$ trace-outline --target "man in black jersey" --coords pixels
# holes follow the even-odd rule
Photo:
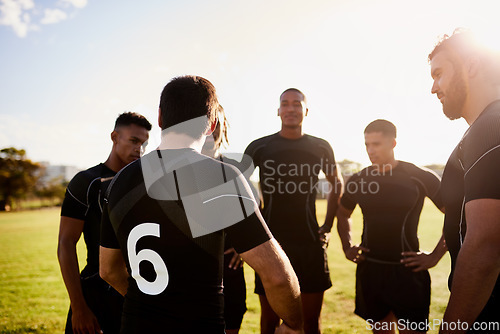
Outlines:
[[[102,209],[102,199],[106,188],[114,175],[127,164],[139,158],[141,154],[141,146],[148,138],[151,125],[143,116],[135,113],[125,112],[117,118],[114,129],[111,134],[113,144],[111,152],[108,158],[105,162],[81,172],[72,179],[67,188],[61,211],[58,251],[58,256],[62,274],[70,299],[71,305],[66,326],[66,333],[95,333],[102,330],[106,333],[118,333],[120,324],[122,303],[123,298],[99,277],[99,251],[100,229]],[[76,245],[82,234],[87,248],[87,266],[79,273]]]
[[[451,37],[445,36],[429,55],[433,82],[432,93],[436,94],[443,106],[444,114],[451,119],[464,118],[470,126],[451,155],[444,170],[442,185],[442,194],[446,211],[444,231],[452,262],[452,268],[449,281],[451,293],[441,329],[443,333],[464,333],[468,328],[470,333],[500,333],[500,178],[498,174],[500,163],[500,82],[498,54],[478,42],[470,31],[456,30]]]
[[[246,166],[251,162],[259,168],[260,184],[263,200],[263,215],[270,229],[288,256],[299,279],[302,298],[305,333],[320,333],[320,316],[324,293],[332,284],[330,278],[326,254],[326,247],[338,204],[338,200],[342,187],[342,179],[336,167],[333,151],[329,143],[323,139],[304,134],[302,130],[302,123],[308,111],[305,95],[299,89],[289,88],[281,94],[278,115],[283,123],[279,132],[253,141],[245,150]],[[279,322],[279,317],[269,306],[269,297],[262,288],[261,277],[255,276],[255,291],[259,296],[261,307],[261,330],[262,334],[273,333]],[[318,181],[319,171],[323,171],[328,181],[322,190],[331,190],[329,194],[325,224],[320,228],[317,223],[315,204],[318,189],[321,185]]]
[[[443,208],[439,194],[440,180],[436,174],[407,162],[394,159],[394,148],[396,144],[396,128],[391,122],[379,119],[369,123],[364,132],[366,149],[372,165],[355,174],[347,181],[337,214],[338,220],[338,231],[346,258],[358,264],[356,272],[356,304],[355,313],[367,321],[374,333],[395,333],[397,328],[402,333],[423,332],[427,330],[430,300],[430,277],[427,269],[436,265],[446,251],[443,236],[431,254],[420,252],[417,231],[419,220],[425,197],[429,197],[438,208]],[[350,229],[350,217],[356,205],[360,205],[363,215],[363,231],[361,245],[354,245],[351,240]]]
[[[298,281],[288,259],[265,225],[247,182],[235,167],[200,154],[206,136],[210,136],[216,125],[216,114],[219,107],[214,87],[207,79],[194,76],[176,77],[166,85],[161,95],[159,115],[159,124],[163,131],[159,148],[124,168],[114,179],[109,188],[102,223],[100,255],[100,275],[125,296],[122,323],[122,333],[224,333],[222,281],[224,241],[224,235],[243,259],[261,275],[272,307],[284,320],[276,333],[303,333]]]

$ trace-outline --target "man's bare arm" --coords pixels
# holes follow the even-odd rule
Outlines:
[[[78,261],[76,247],[78,241],[83,231],[84,221],[79,219],[61,216],[58,245],[57,253],[61,271],[63,278],[70,300],[72,312],[72,325],[75,332],[86,332],[93,333],[100,331],[99,325],[95,316],[86,303],[81,286],[79,266]]]
[[[338,222],[337,229],[341,242],[343,250],[347,259],[356,263],[362,262],[365,258],[362,252],[370,252],[367,248],[357,245],[352,245],[351,234],[351,216],[353,211],[346,208],[340,203],[337,213],[337,220]]]
[[[443,321],[448,323],[466,322],[471,326],[486,304],[490,297],[500,272],[500,200],[492,199],[479,199],[468,202],[465,207],[467,226],[467,232],[458,256],[453,279],[450,298]],[[465,331],[454,330],[453,333],[464,333]],[[451,333],[442,329],[441,333]]]
[[[260,277],[266,292],[266,296],[271,306],[276,313],[284,321],[284,327],[288,327],[295,333],[302,333],[303,324],[302,309],[298,280],[288,258],[274,238],[250,250],[241,254],[242,259],[249,264],[257,273]]]
[[[116,249],[108,248],[100,246],[100,252],[99,256],[100,260],[99,272],[100,276],[122,295],[125,296],[128,288],[128,279],[129,275],[127,271],[126,266],[122,253],[120,249]]]
[[[328,244],[329,234],[333,226],[334,219],[339,206],[339,200],[342,195],[343,191],[343,179],[339,168],[337,166],[336,170],[335,175],[327,175],[326,178],[331,186],[331,190],[328,195],[327,200],[327,210],[324,223],[320,228],[318,232],[320,236],[320,240],[325,244]]]

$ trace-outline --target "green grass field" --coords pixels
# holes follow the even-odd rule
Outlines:
[[[59,270],[56,253],[59,217],[59,208],[32,211],[0,213],[0,333],[62,333],[69,302]],[[353,314],[354,302],[355,265],[345,259],[341,250],[339,239],[335,232],[332,236],[328,252],[331,275],[334,286],[326,292],[322,316],[323,333],[369,333],[363,320]],[[430,320],[441,319],[449,295],[446,283],[450,265],[449,256],[445,255],[438,266],[430,270],[432,281],[432,296]],[[422,214],[419,232],[422,250],[431,251],[441,235],[443,216],[430,202],[426,202]],[[253,270],[246,265],[245,270],[247,282],[247,310],[240,334],[258,333],[259,323],[259,305],[257,297],[253,293]],[[360,212],[357,208],[353,217],[355,235],[352,240],[359,241],[362,221]],[[318,201],[318,219],[322,221],[326,208],[326,201]],[[79,244],[80,263],[85,262],[85,248],[81,240]],[[438,333],[434,330],[429,333]]]

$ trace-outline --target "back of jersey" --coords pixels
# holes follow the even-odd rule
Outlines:
[[[130,277],[124,307],[124,321],[122,326],[127,332],[224,333],[222,282],[224,235],[225,228],[239,253],[244,252],[268,240],[270,235],[258,212],[258,207],[243,176],[233,167],[202,155],[190,149],[154,151],[124,168],[114,179],[109,188],[106,207],[103,214],[101,245],[108,248],[121,249]]]

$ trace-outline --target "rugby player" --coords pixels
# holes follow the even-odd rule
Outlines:
[[[427,269],[437,264],[447,250],[442,236],[432,254],[420,252],[417,231],[419,220],[425,197],[429,197],[439,209],[443,206],[439,195],[440,181],[436,174],[407,162],[396,160],[394,156],[394,148],[396,144],[396,127],[390,121],[378,119],[372,122],[366,127],[364,133],[366,149],[372,165],[355,174],[347,181],[337,214],[338,222],[338,231],[346,258],[357,264],[356,275],[356,302],[355,313],[364,319],[371,322],[375,333],[394,333],[397,328],[401,333],[426,332],[428,323],[431,282]],[[352,243],[350,231],[350,217],[357,204],[363,212],[363,228],[362,241],[359,246]]]
[[[61,211],[58,250],[58,257],[62,274],[71,303],[66,325],[66,333],[95,333],[101,330],[108,333],[119,333],[123,298],[103,280],[99,276],[99,245],[103,195],[113,176],[126,165],[140,157],[142,144],[148,139],[151,124],[141,115],[130,112],[125,112],[116,119],[115,126],[111,134],[111,139],[113,143],[110,155],[105,162],[81,172],[72,179],[67,188]],[[83,232],[87,253],[87,264],[80,274],[77,255],[76,245]]]
[[[324,292],[332,285],[329,272],[326,251],[329,235],[337,209],[339,196],[342,190],[342,179],[336,166],[333,151],[328,141],[302,133],[302,123],[308,112],[306,97],[299,89],[291,88],[281,93],[278,115],[281,119],[281,130],[277,133],[258,139],[249,144],[245,151],[245,158],[249,157],[244,165],[248,165],[250,158],[255,167],[259,167],[260,184],[263,200],[263,215],[271,231],[289,257],[300,283],[305,333],[320,333],[320,317]],[[259,296],[261,307],[261,334],[273,333],[279,322],[279,317],[269,305],[269,297],[262,287],[261,277],[256,273],[255,280],[255,291]],[[325,223],[320,228],[317,222],[315,204],[319,184],[317,179],[321,170],[326,176],[329,193]]]
[[[442,194],[446,211],[444,231],[446,242],[450,251],[452,266],[449,282],[451,293],[448,305],[444,315],[442,333],[462,333],[469,329],[469,333],[498,333],[500,320],[500,180],[498,173],[500,162],[500,82],[498,53],[492,51],[478,41],[470,31],[456,30],[452,36],[446,36],[438,43],[429,56],[433,81],[432,93],[436,95],[442,104],[444,113],[450,120],[463,118],[470,126],[452,153],[445,167],[442,183]],[[459,321],[467,325],[457,326]],[[487,327],[496,324],[496,328]]]
[[[101,236],[100,271],[102,277],[125,296],[121,333],[224,333],[224,321],[222,285],[224,234],[231,240],[231,244],[244,260],[261,275],[271,305],[284,321],[276,333],[303,333],[298,280],[284,252],[268,230],[245,178],[232,166],[200,154],[206,136],[210,136],[216,125],[216,116],[219,106],[214,86],[206,79],[195,76],[176,77],[166,85],[161,95],[158,122],[163,131],[161,144],[157,149],[124,168],[114,179],[109,188],[103,216]]]

